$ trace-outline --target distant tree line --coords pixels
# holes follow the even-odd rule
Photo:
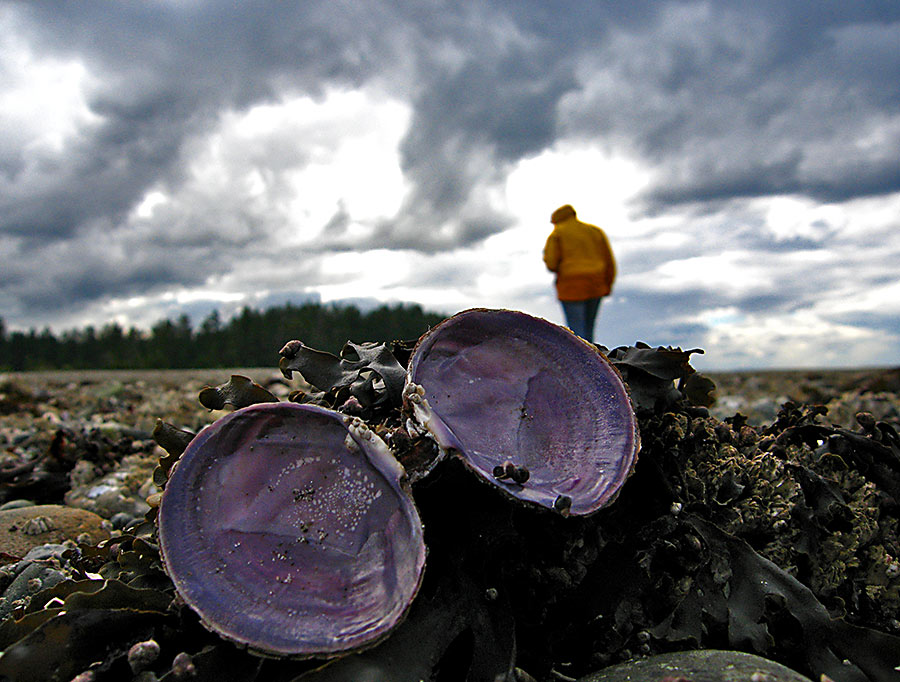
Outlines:
[[[213,311],[194,329],[188,316],[158,322],[147,332],[132,327],[126,331],[118,323],[110,323],[98,329],[92,326],[55,335],[49,329],[8,332],[0,317],[0,371],[22,371],[51,369],[168,369],[278,366],[278,352],[287,341],[297,338],[312,348],[338,353],[346,341],[382,341],[416,339],[445,316],[424,311],[420,306],[408,304],[384,305],[364,313],[353,305],[328,305],[308,303],[299,306],[290,304],[261,311],[246,307],[228,321],[223,323],[219,311]]]

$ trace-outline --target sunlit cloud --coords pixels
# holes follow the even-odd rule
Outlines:
[[[0,312],[6,329],[118,324],[144,327],[187,313],[195,323],[211,312],[303,301],[411,301],[444,313],[477,306],[513,308],[563,321],[541,254],[553,209],[570,202],[581,218],[607,230],[619,267],[619,279],[601,311],[596,338],[610,346],[638,341],[706,348],[698,367],[744,367],[900,363],[900,331],[896,266],[900,255],[900,5],[809,7],[766,1],[751,5],[665,0],[651,3],[586,3],[571,9],[512,2],[421,8],[398,4],[275,3],[262,12],[256,3],[10,3],[0,7]]]

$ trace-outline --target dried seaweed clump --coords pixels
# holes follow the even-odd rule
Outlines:
[[[748,542],[758,553],[805,583],[836,616],[851,614],[855,622],[870,624],[900,620],[900,536],[898,532],[897,501],[871,477],[878,472],[872,453],[893,464],[894,480],[900,482],[900,450],[890,442],[897,434],[886,423],[879,423],[886,436],[881,443],[866,436],[866,427],[856,432],[822,423],[825,409],[785,404],[773,426],[759,430],[744,425],[740,416],[723,424],[711,418],[693,419],[689,428],[673,429],[674,415],[670,415],[669,433],[676,432],[684,459],[679,481],[680,501],[686,511],[702,514],[727,532]]]

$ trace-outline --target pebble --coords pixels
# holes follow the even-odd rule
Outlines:
[[[33,548],[27,552],[23,559],[24,562],[41,561],[52,559],[60,559],[63,553],[72,548],[68,545],[62,544],[47,543]]]
[[[66,505],[91,511],[109,520],[119,514],[125,514],[132,518],[142,517],[150,508],[146,501],[146,494],[151,488],[154,492],[156,487],[152,485],[152,473],[157,463],[156,459],[140,455],[130,455],[123,458],[117,469],[99,478],[90,477],[87,471],[81,471],[78,476],[73,476],[73,486],[65,495]]]
[[[114,530],[121,530],[127,527],[130,523],[134,521],[135,517],[125,512],[119,512],[110,519],[112,526]]]
[[[0,511],[8,509],[14,509],[26,507],[30,507],[36,504],[32,501],[24,499],[14,499],[16,500],[11,500],[1,505],[0,506]]]
[[[0,552],[17,557],[23,557],[33,548],[50,543],[61,543],[66,540],[81,541],[86,540],[92,544],[96,544],[110,536],[109,524],[97,514],[81,509],[59,505],[34,505],[18,508],[0,510]]]
[[[139,642],[133,645],[128,652],[127,659],[132,671],[136,674],[140,673],[148,668],[159,658],[160,652],[160,645],[154,640],[150,639],[145,641]]]

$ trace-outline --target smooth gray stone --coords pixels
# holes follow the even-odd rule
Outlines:
[[[37,546],[28,551],[23,558],[24,561],[37,561],[46,560],[52,558],[61,558],[63,553],[71,549],[67,545],[49,543]]]
[[[5,502],[7,503],[0,505],[0,511],[11,509],[15,509],[27,507],[35,506],[35,503],[29,500],[25,499],[16,499]]]
[[[658,655],[636,660],[606,668],[582,678],[577,682],[658,682],[664,678],[685,678],[693,682],[748,682],[753,679],[769,682],[811,682],[808,678],[782,665],[754,655],[740,652],[713,650],[702,650]]]

